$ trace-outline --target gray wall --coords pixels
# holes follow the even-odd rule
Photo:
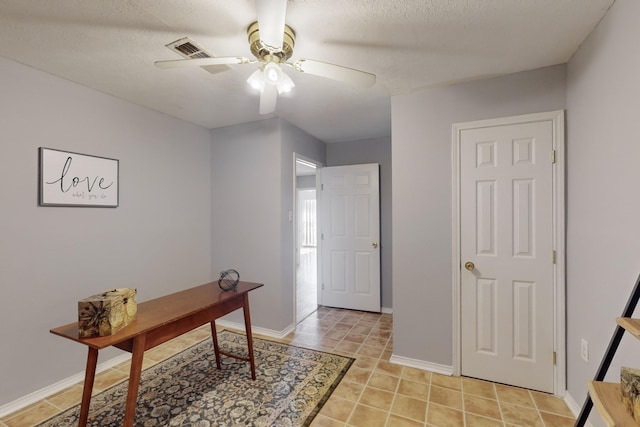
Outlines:
[[[293,305],[293,223],[288,221],[288,212],[293,209],[294,173],[294,152],[324,163],[324,144],[281,119],[270,119],[253,123],[211,130],[212,140],[212,274],[217,275],[222,269],[233,268],[238,270],[243,280],[260,282],[266,285],[252,293],[251,304],[252,321],[255,325],[274,331],[282,331],[294,324]],[[240,313],[233,313],[228,319],[241,323]]]
[[[380,197],[381,277],[381,304],[383,308],[389,310],[393,308],[392,282],[393,267],[392,262],[392,188],[391,182],[392,176],[391,137],[380,138],[327,144],[326,152],[327,158],[327,166],[338,166],[356,164],[380,163]]]
[[[453,123],[564,109],[566,66],[555,66],[506,76],[428,90],[408,95],[392,97],[392,156],[394,164],[392,173],[393,233],[393,261],[394,355],[448,366],[452,366],[452,211],[451,163],[452,129]]]
[[[48,329],[77,320],[77,301],[106,289],[117,287],[135,287],[141,301],[207,282],[211,275],[211,253],[210,136],[207,130],[128,103],[10,61],[0,59],[0,128],[2,132],[0,162],[0,287],[2,291],[2,307],[0,311],[0,334],[3,342],[0,359],[0,406],[82,371],[86,362],[86,347],[50,334]],[[38,207],[37,202],[38,150],[40,146],[120,159],[120,206],[114,209],[98,208]],[[117,350],[101,352],[100,362],[121,353]]]
[[[615,327],[615,317],[620,315],[640,271],[640,224],[638,217],[640,202],[638,187],[640,180],[640,148],[637,125],[640,115],[640,58],[638,54],[640,3],[636,0],[617,0],[608,13],[570,61],[568,67],[568,78],[567,217],[567,322],[568,392],[581,405],[587,393],[587,382],[593,378]],[[607,376],[607,381],[619,381],[620,366],[640,367],[640,342],[626,333]],[[583,337],[590,345],[590,360],[587,364],[580,359],[580,341]],[[590,419],[597,425],[603,425],[595,413]]]

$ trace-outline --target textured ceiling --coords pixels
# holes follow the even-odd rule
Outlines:
[[[612,4],[614,0],[289,0],[286,21],[296,32],[296,42],[292,59],[306,58],[329,62],[375,73],[378,79],[373,89],[357,89],[335,81],[287,70],[296,85],[292,93],[279,97],[276,114],[327,143],[390,135],[390,96],[427,87],[517,72],[566,62]],[[245,30],[256,18],[254,0],[54,0],[0,0],[0,55],[86,86],[209,128],[221,127],[263,119],[258,113],[259,96],[244,81],[256,68],[256,64],[234,65],[226,72],[212,74],[200,68],[158,69],[153,61],[182,58],[164,46],[186,35],[216,56],[250,56]]]

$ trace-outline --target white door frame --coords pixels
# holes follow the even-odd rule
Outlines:
[[[556,362],[554,372],[554,395],[564,397],[566,390],[566,369],[565,272],[565,152],[564,110],[531,114],[494,119],[460,123],[452,125],[452,237],[453,263],[452,267],[453,291],[453,374],[459,376],[461,372],[461,281],[460,224],[460,143],[462,130],[467,129],[543,121],[551,121],[553,130],[553,149],[555,153],[555,163],[553,169],[553,243],[556,254],[556,262],[554,272],[554,350],[556,354]]]
[[[292,232],[293,237],[292,241],[293,247],[293,269],[292,279],[293,287],[293,328],[294,330],[297,323],[297,291],[296,262],[297,240],[297,186],[296,163],[299,160],[316,165],[316,194],[318,194],[318,174],[318,170],[325,166],[320,162],[295,152],[294,151],[293,155],[293,187],[292,192],[293,194],[291,212]],[[317,270],[320,267],[320,240],[318,235],[317,244],[318,242],[317,255]],[[319,199],[317,196],[317,220],[320,221],[320,212]],[[317,271],[317,283],[319,283],[319,269]],[[319,235],[320,227],[317,227]],[[318,290],[318,302],[320,297]]]

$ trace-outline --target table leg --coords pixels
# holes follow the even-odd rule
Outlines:
[[[212,340],[213,338],[214,352],[216,361],[216,365],[218,369],[221,369],[221,363],[220,352],[217,337],[217,333],[216,329],[215,320],[212,320],[211,322]]]
[[[78,427],[84,427],[87,425],[91,396],[94,382],[97,363],[98,355],[98,350],[94,348],[89,347],[88,352],[82,398]]]
[[[249,304],[248,294],[244,293],[243,307],[245,326],[248,348],[248,352],[250,364],[252,381],[256,379],[256,375],[253,345]]]
[[[139,335],[134,338],[133,343],[131,364],[128,389],[125,412],[125,416],[123,424],[124,427],[133,427],[134,423],[137,399],[139,384],[142,368],[142,364],[145,347],[146,335]]]

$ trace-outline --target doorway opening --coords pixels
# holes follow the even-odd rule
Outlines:
[[[318,306],[317,274],[318,256],[317,239],[318,229],[317,225],[316,164],[312,162],[296,157],[296,221],[295,225],[296,253],[295,271],[296,303],[296,325],[317,310]]]

